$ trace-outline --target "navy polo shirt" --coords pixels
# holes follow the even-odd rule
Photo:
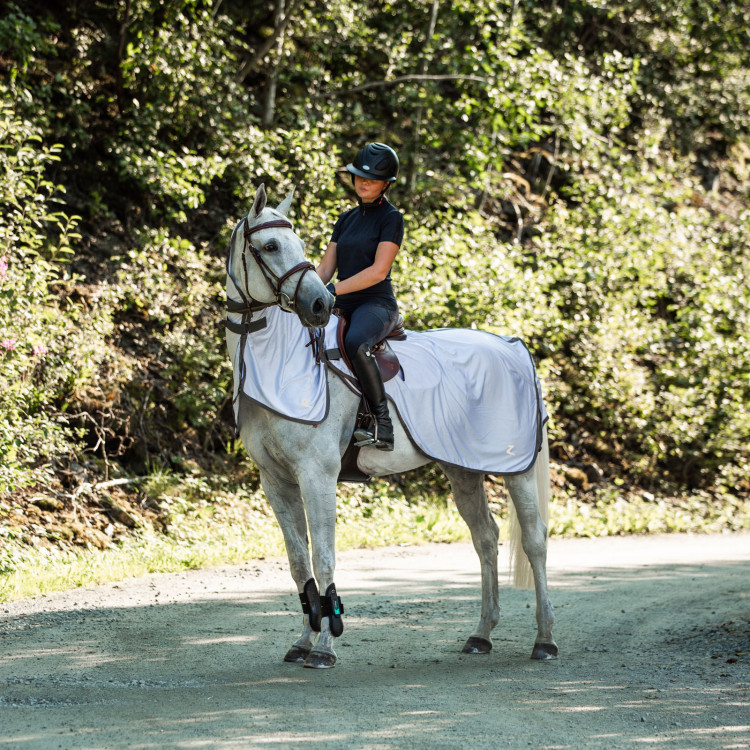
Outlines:
[[[400,211],[384,197],[379,201],[371,204],[362,204],[342,214],[335,224],[330,241],[336,243],[337,268],[338,280],[344,280],[373,265],[378,244],[386,241],[401,245],[404,233],[404,219]],[[336,306],[348,311],[352,311],[365,301],[381,300],[396,309],[397,305],[391,282],[390,271],[384,280],[368,288],[349,294],[339,295],[336,300]]]

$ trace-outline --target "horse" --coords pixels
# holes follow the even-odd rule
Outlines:
[[[227,260],[227,348],[233,365],[236,428],[245,450],[259,469],[261,486],[282,531],[292,577],[298,590],[302,607],[302,632],[283,657],[285,661],[320,669],[333,667],[338,659],[333,644],[343,631],[343,606],[334,584],[335,556],[336,492],[343,457],[355,427],[361,395],[329,368],[326,372],[329,406],[324,418],[313,423],[291,419],[241,393],[247,366],[243,351],[255,332],[267,325],[264,315],[275,307],[292,316],[280,315],[302,333],[291,342],[273,340],[274,356],[285,356],[289,346],[306,347],[300,341],[309,335],[310,361],[315,366],[312,350],[319,344],[319,334],[330,318],[334,299],[304,255],[304,246],[288,217],[295,188],[275,209],[268,206],[264,185],[258,186],[250,211],[233,229]],[[533,467],[522,473],[503,477],[512,500],[510,545],[515,587],[535,588],[537,632],[530,658],[543,661],[557,658],[558,649],[552,637],[554,617],[547,590],[546,558],[549,487],[549,454],[545,427]],[[481,566],[481,610],[478,624],[463,646],[463,653],[486,654],[492,649],[491,632],[499,621],[498,566],[499,530],[488,505],[483,474],[438,461],[449,480],[457,509],[468,526]],[[383,476],[409,471],[432,461],[412,441],[400,419],[394,417],[395,445],[393,453],[362,447],[358,461],[369,476]]]

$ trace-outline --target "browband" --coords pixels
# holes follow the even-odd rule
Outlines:
[[[245,220],[245,226],[244,233],[246,237],[258,231],[271,228],[285,228],[292,229],[293,227],[292,223],[285,219],[278,219],[269,221],[250,227],[246,217]]]

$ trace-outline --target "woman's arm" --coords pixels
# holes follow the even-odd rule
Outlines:
[[[373,264],[348,279],[336,282],[335,287],[336,294],[347,294],[371,287],[385,279],[399,250],[399,245],[389,241],[385,241],[378,244]],[[320,266],[318,272],[324,282],[328,281],[332,275],[325,279],[320,273],[320,269],[326,261],[325,255]],[[335,244],[332,244],[335,252]]]
[[[330,242],[319,264],[315,270],[325,285],[329,282],[335,273],[337,266],[337,254],[336,249],[338,244],[334,242]]]

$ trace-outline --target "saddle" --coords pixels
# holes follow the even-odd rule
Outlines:
[[[389,333],[378,343],[371,350],[378,364],[384,384],[401,372],[403,377],[402,369],[396,354],[390,346],[388,340],[405,340],[407,336],[404,326],[403,316],[399,314],[397,321]],[[338,482],[368,482],[371,478],[359,469],[357,461],[360,447],[356,446],[353,434],[350,442],[342,458],[341,470],[338,478]],[[325,354],[327,360],[342,359],[353,374],[354,369],[346,353],[344,339],[348,322],[348,318],[342,310],[335,308],[332,313],[339,318],[336,332],[337,348],[326,350]],[[370,414],[362,398],[359,406],[355,424],[355,430],[371,418]]]
[[[380,341],[371,350],[379,366],[383,382],[387,382],[401,372],[401,366],[395,353],[389,345],[387,340],[405,340],[407,336],[404,326],[403,316],[399,314],[396,322],[390,332]],[[337,348],[326,350],[326,359],[331,360],[342,359],[353,374],[354,369],[348,357],[344,343],[346,329],[349,323],[349,317],[339,308],[335,308],[332,313],[338,317],[338,321],[336,333]]]

